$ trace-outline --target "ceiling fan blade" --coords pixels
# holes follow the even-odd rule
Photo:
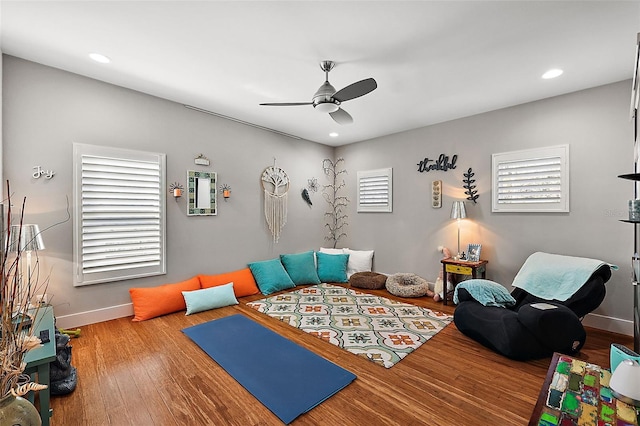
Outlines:
[[[332,97],[338,101],[342,102],[357,98],[364,95],[369,93],[377,88],[377,82],[372,78],[368,78],[349,85],[335,93]]]
[[[262,103],[258,105],[263,106],[296,106],[309,105],[313,105],[313,103],[311,102],[299,102],[297,103]]]
[[[351,115],[344,110],[340,108],[334,112],[330,113],[329,114],[335,122],[342,125],[349,124],[353,123],[353,119]]]

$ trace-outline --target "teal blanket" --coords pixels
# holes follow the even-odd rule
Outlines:
[[[567,256],[538,252],[531,254],[514,279],[512,286],[522,289],[535,296],[549,300],[567,301],[589,278],[598,268],[605,264],[609,265],[614,270],[619,268],[599,260],[579,257]]]
[[[506,307],[511,307],[515,305],[516,301],[509,293],[504,286],[492,281],[484,279],[472,279],[464,281],[455,287],[454,296],[453,300],[455,304],[459,304],[458,289],[466,289],[467,291],[473,299],[485,306]]]

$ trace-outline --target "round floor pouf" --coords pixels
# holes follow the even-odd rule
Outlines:
[[[388,277],[386,281],[386,289],[393,295],[401,297],[421,297],[427,295],[429,290],[428,282],[424,279],[417,275],[412,273],[397,273]]]
[[[374,272],[358,272],[351,275],[349,282],[350,286],[358,288],[371,289],[380,289],[384,288],[387,280],[387,276],[386,275]]]

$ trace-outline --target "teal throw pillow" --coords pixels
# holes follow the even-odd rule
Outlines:
[[[458,304],[458,289],[462,288],[466,289],[473,298],[480,303],[485,306],[508,307],[515,306],[516,301],[507,290],[504,286],[496,282],[484,279],[469,279],[471,280],[466,280],[457,285],[454,294],[454,303]]]
[[[321,284],[316,270],[314,252],[310,251],[301,253],[295,254],[288,254],[280,255],[280,259],[286,271],[295,285],[308,284]]]
[[[182,291],[186,306],[186,315],[221,307],[238,304],[233,288],[233,283],[229,283],[223,285],[199,290],[187,291]]]
[[[347,267],[349,256],[348,254],[328,254],[320,252],[316,252],[317,266],[317,271],[320,281],[326,283],[344,283],[348,282],[347,273]]]
[[[295,285],[285,270],[279,258],[270,260],[250,263],[248,265],[262,294],[267,295],[278,291],[295,287]]]

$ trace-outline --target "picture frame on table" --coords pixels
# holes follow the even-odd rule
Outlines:
[[[467,255],[467,261],[472,262],[478,262],[480,259],[481,247],[483,246],[480,244],[470,244],[472,243],[468,244]]]

